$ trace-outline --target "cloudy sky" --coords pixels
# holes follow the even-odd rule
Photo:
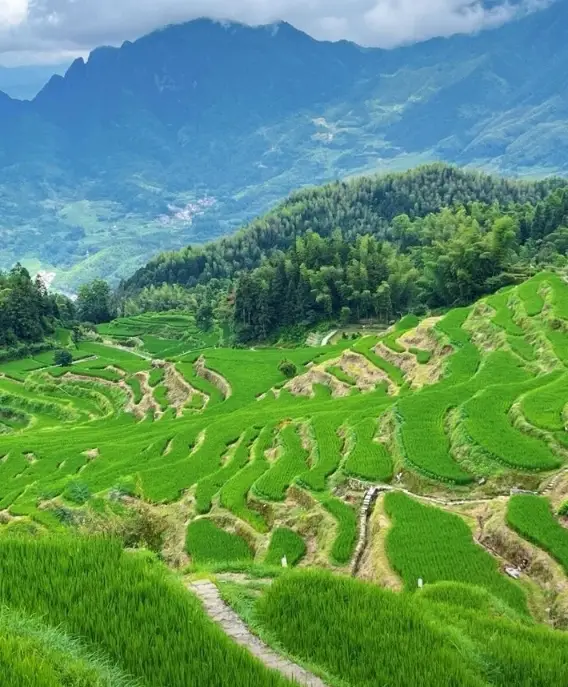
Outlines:
[[[547,4],[552,0],[428,0],[0,0],[0,64],[53,63],[86,52],[101,44],[120,44],[123,40],[132,39],[168,23],[184,21],[203,16],[236,20],[251,24],[259,24],[286,20],[316,37],[334,40],[345,38],[368,46],[391,47],[432,37],[471,32],[500,25],[523,13]]]

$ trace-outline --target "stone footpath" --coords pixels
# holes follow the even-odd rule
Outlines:
[[[246,648],[267,667],[278,671],[287,678],[306,687],[327,687],[323,681],[298,665],[281,656],[273,651],[257,637],[251,633],[246,625],[232,609],[223,601],[215,584],[208,580],[199,580],[189,584],[189,589],[200,598],[209,617],[222,627],[224,632],[238,644]]]
[[[366,493],[360,509],[359,520],[359,534],[351,568],[351,574],[356,576],[367,544],[368,536],[368,525],[371,511],[376,499],[380,492],[388,490],[387,487],[380,487],[376,486],[368,489]]]

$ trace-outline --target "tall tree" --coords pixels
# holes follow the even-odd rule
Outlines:
[[[110,321],[114,315],[114,309],[112,303],[112,295],[110,287],[106,281],[100,279],[96,279],[91,282],[80,286],[77,302],[77,308],[80,316],[83,321],[90,322],[94,324],[98,324]]]

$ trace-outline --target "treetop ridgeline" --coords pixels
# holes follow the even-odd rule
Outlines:
[[[277,208],[233,236],[201,247],[190,246],[179,252],[161,254],[121,286],[118,293],[126,314],[179,307],[199,311],[205,308],[229,330],[235,342],[274,339],[282,329],[339,320],[346,324],[368,318],[386,323],[407,313],[465,305],[503,286],[521,281],[541,266],[565,264],[568,241],[568,191],[563,180],[553,179],[540,182],[511,181],[438,164],[399,174],[364,178],[297,192]]]

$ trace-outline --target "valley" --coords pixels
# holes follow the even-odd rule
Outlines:
[[[0,268],[6,269],[19,260],[31,268],[56,274],[55,287],[74,294],[82,282],[99,276],[118,284],[158,253],[200,244],[229,234],[264,213],[296,189],[364,174],[395,172],[438,161],[529,179],[566,174],[566,97],[562,76],[568,57],[563,27],[567,17],[567,0],[557,0],[545,8],[496,29],[469,36],[453,36],[390,50],[363,48],[352,43],[318,41],[287,23],[257,27],[201,20],[167,27],[115,48],[100,46],[85,60],[79,57],[63,75],[55,74],[32,101],[20,101],[0,93],[0,123],[2,127],[0,183]]]

